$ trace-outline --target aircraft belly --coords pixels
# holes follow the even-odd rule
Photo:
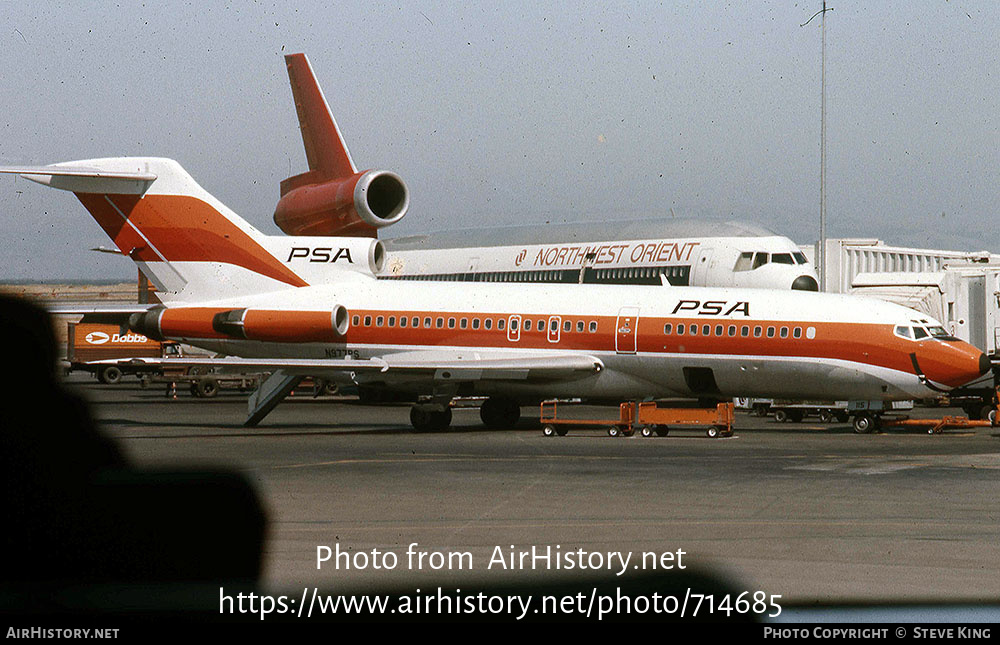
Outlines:
[[[721,390],[728,396],[739,396],[808,399],[849,400],[904,399],[913,398],[914,394],[902,386],[908,381],[913,381],[912,385],[919,385],[914,377],[891,370],[858,365],[841,361],[830,361],[804,358],[788,360],[761,359],[744,361],[733,367],[716,370],[716,379]]]
[[[675,390],[661,383],[657,383],[622,372],[611,369],[605,369],[597,374],[573,381],[538,383],[516,383],[484,382],[475,384],[475,389],[478,394],[491,395],[505,395],[530,398],[574,398],[616,400],[624,400],[649,397],[660,398],[678,397],[683,395],[682,391]]]
[[[931,391],[919,383],[917,376],[887,369],[841,361],[806,358],[787,358],[749,357],[743,360],[709,355],[671,356],[640,355],[627,357],[602,356],[608,372],[641,374],[660,388],[674,391],[684,396],[718,396],[722,398],[741,396],[772,398],[813,398],[843,400],[910,399],[928,396]],[[684,374],[684,368],[709,369],[717,390],[693,391]]]

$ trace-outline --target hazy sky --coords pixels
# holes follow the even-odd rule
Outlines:
[[[676,214],[753,221],[808,244],[818,238],[820,107],[820,20],[802,26],[820,7],[820,0],[804,2],[474,3],[416,2],[390,6],[378,3],[30,2],[1,2],[0,164],[37,164],[106,156],[163,156],[175,158],[210,192],[261,229],[278,234],[271,219],[281,179],[307,168],[282,57],[295,51],[307,53],[359,168],[389,169],[402,175],[411,192],[411,212],[387,236],[467,226],[585,220]],[[995,206],[1000,177],[999,3],[958,0],[879,2],[828,0],[827,37],[828,234],[832,237],[876,236],[890,243],[938,248],[1000,251]],[[122,258],[86,250],[110,242],[72,195],[3,175],[0,179],[0,225],[5,243],[0,280],[132,278],[134,266]]]

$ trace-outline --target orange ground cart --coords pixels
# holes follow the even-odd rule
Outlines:
[[[545,436],[566,435],[570,426],[605,426],[610,437],[629,436],[638,431],[643,437],[666,436],[671,428],[696,426],[705,427],[707,436],[713,438],[733,435],[734,407],[733,402],[717,404],[715,408],[690,408],[662,407],[655,402],[627,402],[620,404],[618,419],[583,419],[559,417],[559,401],[543,401],[540,407],[540,420]]]

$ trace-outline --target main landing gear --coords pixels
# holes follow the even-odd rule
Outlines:
[[[509,429],[516,425],[520,418],[520,408],[518,404],[515,400],[501,397],[490,397],[480,406],[480,414],[482,421],[487,428],[494,429]]]
[[[452,409],[450,405],[451,401],[446,397],[436,398],[431,400],[414,404],[410,411],[410,422],[416,432],[440,432],[448,429],[452,421]],[[520,408],[516,400],[500,397],[491,397],[484,401],[480,408],[480,415],[483,422],[489,429],[509,429],[515,426],[521,417]]]
[[[450,406],[446,404],[441,404],[427,403],[425,404],[416,404],[411,408],[410,415],[410,420],[413,427],[416,432],[438,432],[446,430],[449,427],[452,420],[452,411]]]

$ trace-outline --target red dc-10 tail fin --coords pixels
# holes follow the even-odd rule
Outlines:
[[[374,170],[358,172],[334,117],[305,55],[300,53],[287,55],[285,59],[307,159],[309,171],[284,179],[280,185],[280,198],[274,214],[274,222],[288,235],[376,236],[378,228],[397,222],[405,215],[409,201],[407,189],[399,176],[388,171]]]

